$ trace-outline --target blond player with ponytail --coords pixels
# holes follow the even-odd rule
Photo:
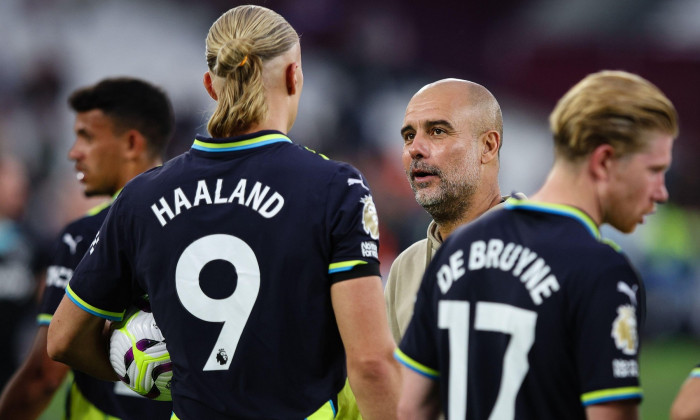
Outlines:
[[[283,17],[262,6],[240,6],[227,11],[212,25],[206,40],[207,71],[202,82],[217,106],[207,126],[210,136],[197,135],[191,150],[132,181],[120,194],[86,257],[77,268],[49,331],[49,355],[103,379],[114,379],[100,336],[103,318],[119,320],[133,297],[147,292],[155,318],[166,339],[172,362],[173,419],[219,419],[306,418],[314,420],[358,417],[357,406],[364,419],[391,419],[396,417],[400,371],[392,356],[394,345],[387,323],[378,260],[379,232],[375,208],[368,183],[356,168],[312,152],[294,143],[287,135],[296,118],[303,81],[299,36]]]

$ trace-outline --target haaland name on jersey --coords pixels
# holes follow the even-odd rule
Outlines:
[[[242,177],[229,197],[222,193],[223,187],[223,179],[217,179],[213,199],[209,191],[209,188],[205,180],[198,180],[195,192],[188,191],[190,198],[194,192],[194,196],[191,200],[181,186],[173,190],[172,200],[168,201],[165,197],[161,197],[157,203],[153,203],[151,208],[161,225],[165,225],[185,210],[198,206],[203,203],[209,205],[236,203],[253,209],[265,218],[272,218],[280,212],[284,204],[284,199],[277,191],[268,196],[271,188],[256,181],[250,189],[246,179]]]
[[[554,274],[550,274],[550,268],[542,258],[528,248],[511,242],[504,246],[503,240],[498,239],[489,239],[488,244],[482,240],[473,242],[470,247],[469,259],[467,268],[471,271],[491,268],[509,271],[523,283],[534,303],[539,306],[543,301],[543,299],[548,297],[561,288]],[[437,281],[442,293],[447,293],[451,286],[465,274],[463,255],[463,250],[459,249],[448,257],[449,264],[444,264],[437,270]]]

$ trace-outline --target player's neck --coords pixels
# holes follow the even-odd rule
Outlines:
[[[163,164],[163,160],[159,157],[154,159],[144,159],[139,161],[127,163],[124,167],[119,180],[115,193],[120,190],[132,179],[138,175],[146,171]]]
[[[268,111],[265,119],[257,123],[252,124],[246,133],[251,133],[264,130],[275,130],[286,134],[290,129],[290,115],[291,111],[290,109],[291,103],[286,96],[276,91],[272,92],[267,91],[266,94],[266,101],[268,105]]]
[[[268,130],[272,130],[281,132],[286,134],[288,132],[288,128],[286,123],[281,117],[275,116],[270,116],[260,123],[253,124],[244,132],[240,135],[255,133],[261,131]]]
[[[600,205],[595,183],[590,177],[586,176],[585,169],[564,165],[554,165],[541,189],[529,198],[530,200],[539,202],[568,205],[579,209],[589,215],[598,226],[600,225],[601,213]]]
[[[438,233],[443,241],[450,235],[460,226],[471,222],[493,207],[500,203],[502,199],[497,183],[494,189],[483,195],[476,194],[470,203],[460,217],[453,220],[448,220],[436,221],[438,228]]]

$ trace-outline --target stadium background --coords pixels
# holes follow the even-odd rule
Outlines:
[[[415,202],[400,165],[402,141],[399,132],[405,106],[414,92],[426,83],[445,77],[465,78],[486,85],[500,101],[504,116],[504,139],[500,183],[503,194],[515,190],[533,194],[553,161],[546,117],[561,94],[588,73],[604,69],[625,69],[646,77],[664,90],[680,111],[681,133],[674,151],[674,163],[667,180],[672,200],[629,237],[604,229],[604,234],[621,244],[640,270],[648,289],[648,312],[641,366],[646,398],[642,407],[645,418],[665,418],[670,401],[692,366],[700,359],[700,274],[696,256],[700,255],[700,178],[697,173],[700,99],[700,0],[529,0],[504,0],[496,2],[433,0],[272,0],[258,3],[282,13],[301,34],[305,82],[299,118],[290,135],[296,141],[336,159],[352,162],[366,174],[373,191],[381,223],[381,253],[384,275],[397,253],[424,236],[429,217]],[[84,199],[67,155],[73,137],[71,129],[73,117],[65,102],[70,91],[108,76],[131,75],[162,85],[173,98],[178,128],[169,152],[170,156],[188,149],[196,132],[203,132],[213,104],[200,84],[205,65],[203,47],[208,27],[222,12],[239,3],[220,0],[172,1],[2,0],[0,10],[0,153],[15,155],[26,165],[30,188],[22,221],[45,239],[53,238],[61,226],[98,202]],[[32,319],[24,319],[27,339],[34,337]],[[26,342],[19,345],[17,353],[22,357]]]

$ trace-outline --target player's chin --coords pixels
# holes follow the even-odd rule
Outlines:
[[[643,223],[643,217],[638,218],[627,218],[623,220],[618,219],[616,220],[610,220],[606,223],[610,225],[610,226],[623,233],[627,234],[631,233],[636,229],[637,225]]]
[[[106,194],[97,189],[93,187],[86,185],[85,187],[84,194],[87,198],[94,197]]]

